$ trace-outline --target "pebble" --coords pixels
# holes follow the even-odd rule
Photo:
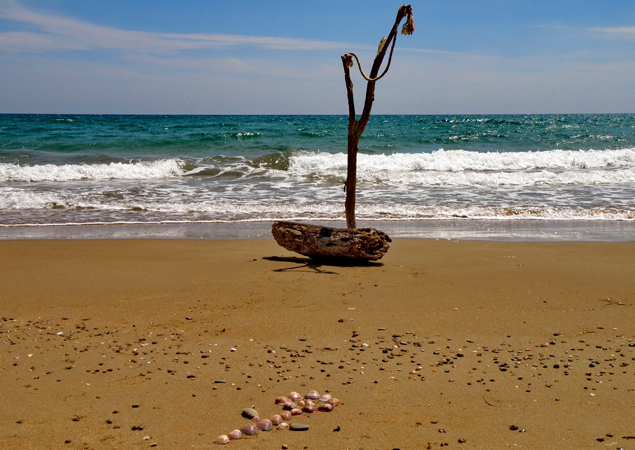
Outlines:
[[[255,409],[251,408],[244,408],[242,411],[241,415],[246,418],[251,419],[255,418],[255,417],[259,416],[259,414]]]
[[[295,431],[305,431],[309,430],[309,425],[297,423],[294,423],[290,425],[290,430]]]

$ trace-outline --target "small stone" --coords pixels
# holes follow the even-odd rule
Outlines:
[[[251,408],[244,408],[242,411],[241,415],[246,418],[251,419],[252,419],[259,416],[259,414],[255,409]]]
[[[309,425],[297,423],[294,423],[290,425],[290,430],[295,431],[305,431],[309,430]]]
[[[511,425],[509,429],[512,431],[515,431],[519,429],[518,426],[512,425]]]

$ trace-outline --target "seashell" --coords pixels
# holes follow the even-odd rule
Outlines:
[[[332,398],[333,397],[329,394],[324,394],[319,397],[319,401],[324,402],[326,402]]]
[[[319,399],[320,395],[318,392],[314,390],[310,390],[305,396],[306,399],[315,400]]]
[[[293,402],[290,401],[282,405],[284,410],[291,410],[299,407],[298,406]]]
[[[302,411],[308,413],[312,413],[316,411],[316,407],[313,405],[306,405],[303,409],[302,407]]]
[[[283,422],[281,415],[277,415],[272,416],[270,420],[273,425],[278,425]]]
[[[251,408],[244,408],[242,411],[241,415],[246,418],[251,419],[257,416],[259,416],[258,412],[255,409]]]
[[[282,411],[280,415],[282,419],[286,421],[286,420],[290,420],[292,417],[292,415],[290,411]]]
[[[291,410],[291,414],[295,416],[296,415],[300,415],[302,414],[302,410],[297,408],[295,408]]]
[[[231,440],[235,440],[242,439],[243,436],[241,431],[237,429],[234,430],[228,434],[229,439]]]
[[[324,403],[317,408],[319,412],[320,411],[325,412],[329,412],[333,410],[334,406],[330,403]]]
[[[304,400],[300,400],[297,404],[300,408],[304,407],[306,404],[306,402]]]
[[[304,402],[306,406],[315,406],[315,402],[311,400],[307,400]]]
[[[340,400],[336,398],[332,398],[325,403],[327,403],[331,404],[335,407],[336,406],[340,406],[341,404]]]
[[[251,423],[242,427],[240,430],[241,431],[243,435],[250,436],[256,435],[258,432],[258,428],[255,424]]]
[[[226,435],[220,435],[215,441],[216,444],[220,444],[223,445],[229,443],[229,437]]]
[[[277,429],[280,430],[288,430],[289,428],[289,424],[285,422],[283,422],[277,426]]]
[[[288,396],[280,396],[276,398],[275,403],[275,404],[282,405],[288,402],[292,402],[291,401]]]
[[[263,419],[257,423],[257,428],[261,431],[268,431],[274,428],[271,420],[267,419]]]
[[[260,421],[260,417],[258,416],[254,416],[251,420],[254,422],[258,422]]]
[[[295,392],[291,392],[288,397],[290,400],[296,402],[302,399],[302,397],[299,393]]]

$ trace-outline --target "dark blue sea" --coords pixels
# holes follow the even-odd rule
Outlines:
[[[0,230],[25,226],[32,229],[55,225],[222,224],[226,228],[267,226],[274,220],[337,223],[344,221],[344,182],[346,174],[347,118],[343,116],[145,116],[123,115],[10,115],[0,115]],[[378,223],[409,231],[405,235],[428,236],[427,230],[446,225],[454,227],[505,230],[563,223],[578,230],[628,228],[635,220],[635,114],[580,115],[373,116],[359,143],[357,210],[358,226],[373,226]]]

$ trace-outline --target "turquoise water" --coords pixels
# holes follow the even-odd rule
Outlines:
[[[0,225],[100,224],[117,223],[268,222],[274,220],[343,220],[347,118],[343,116],[167,116],[85,115],[0,115]],[[476,220],[625,221],[635,221],[635,114],[615,115],[378,116],[373,116],[359,144],[357,217],[360,227],[378,221]]]

